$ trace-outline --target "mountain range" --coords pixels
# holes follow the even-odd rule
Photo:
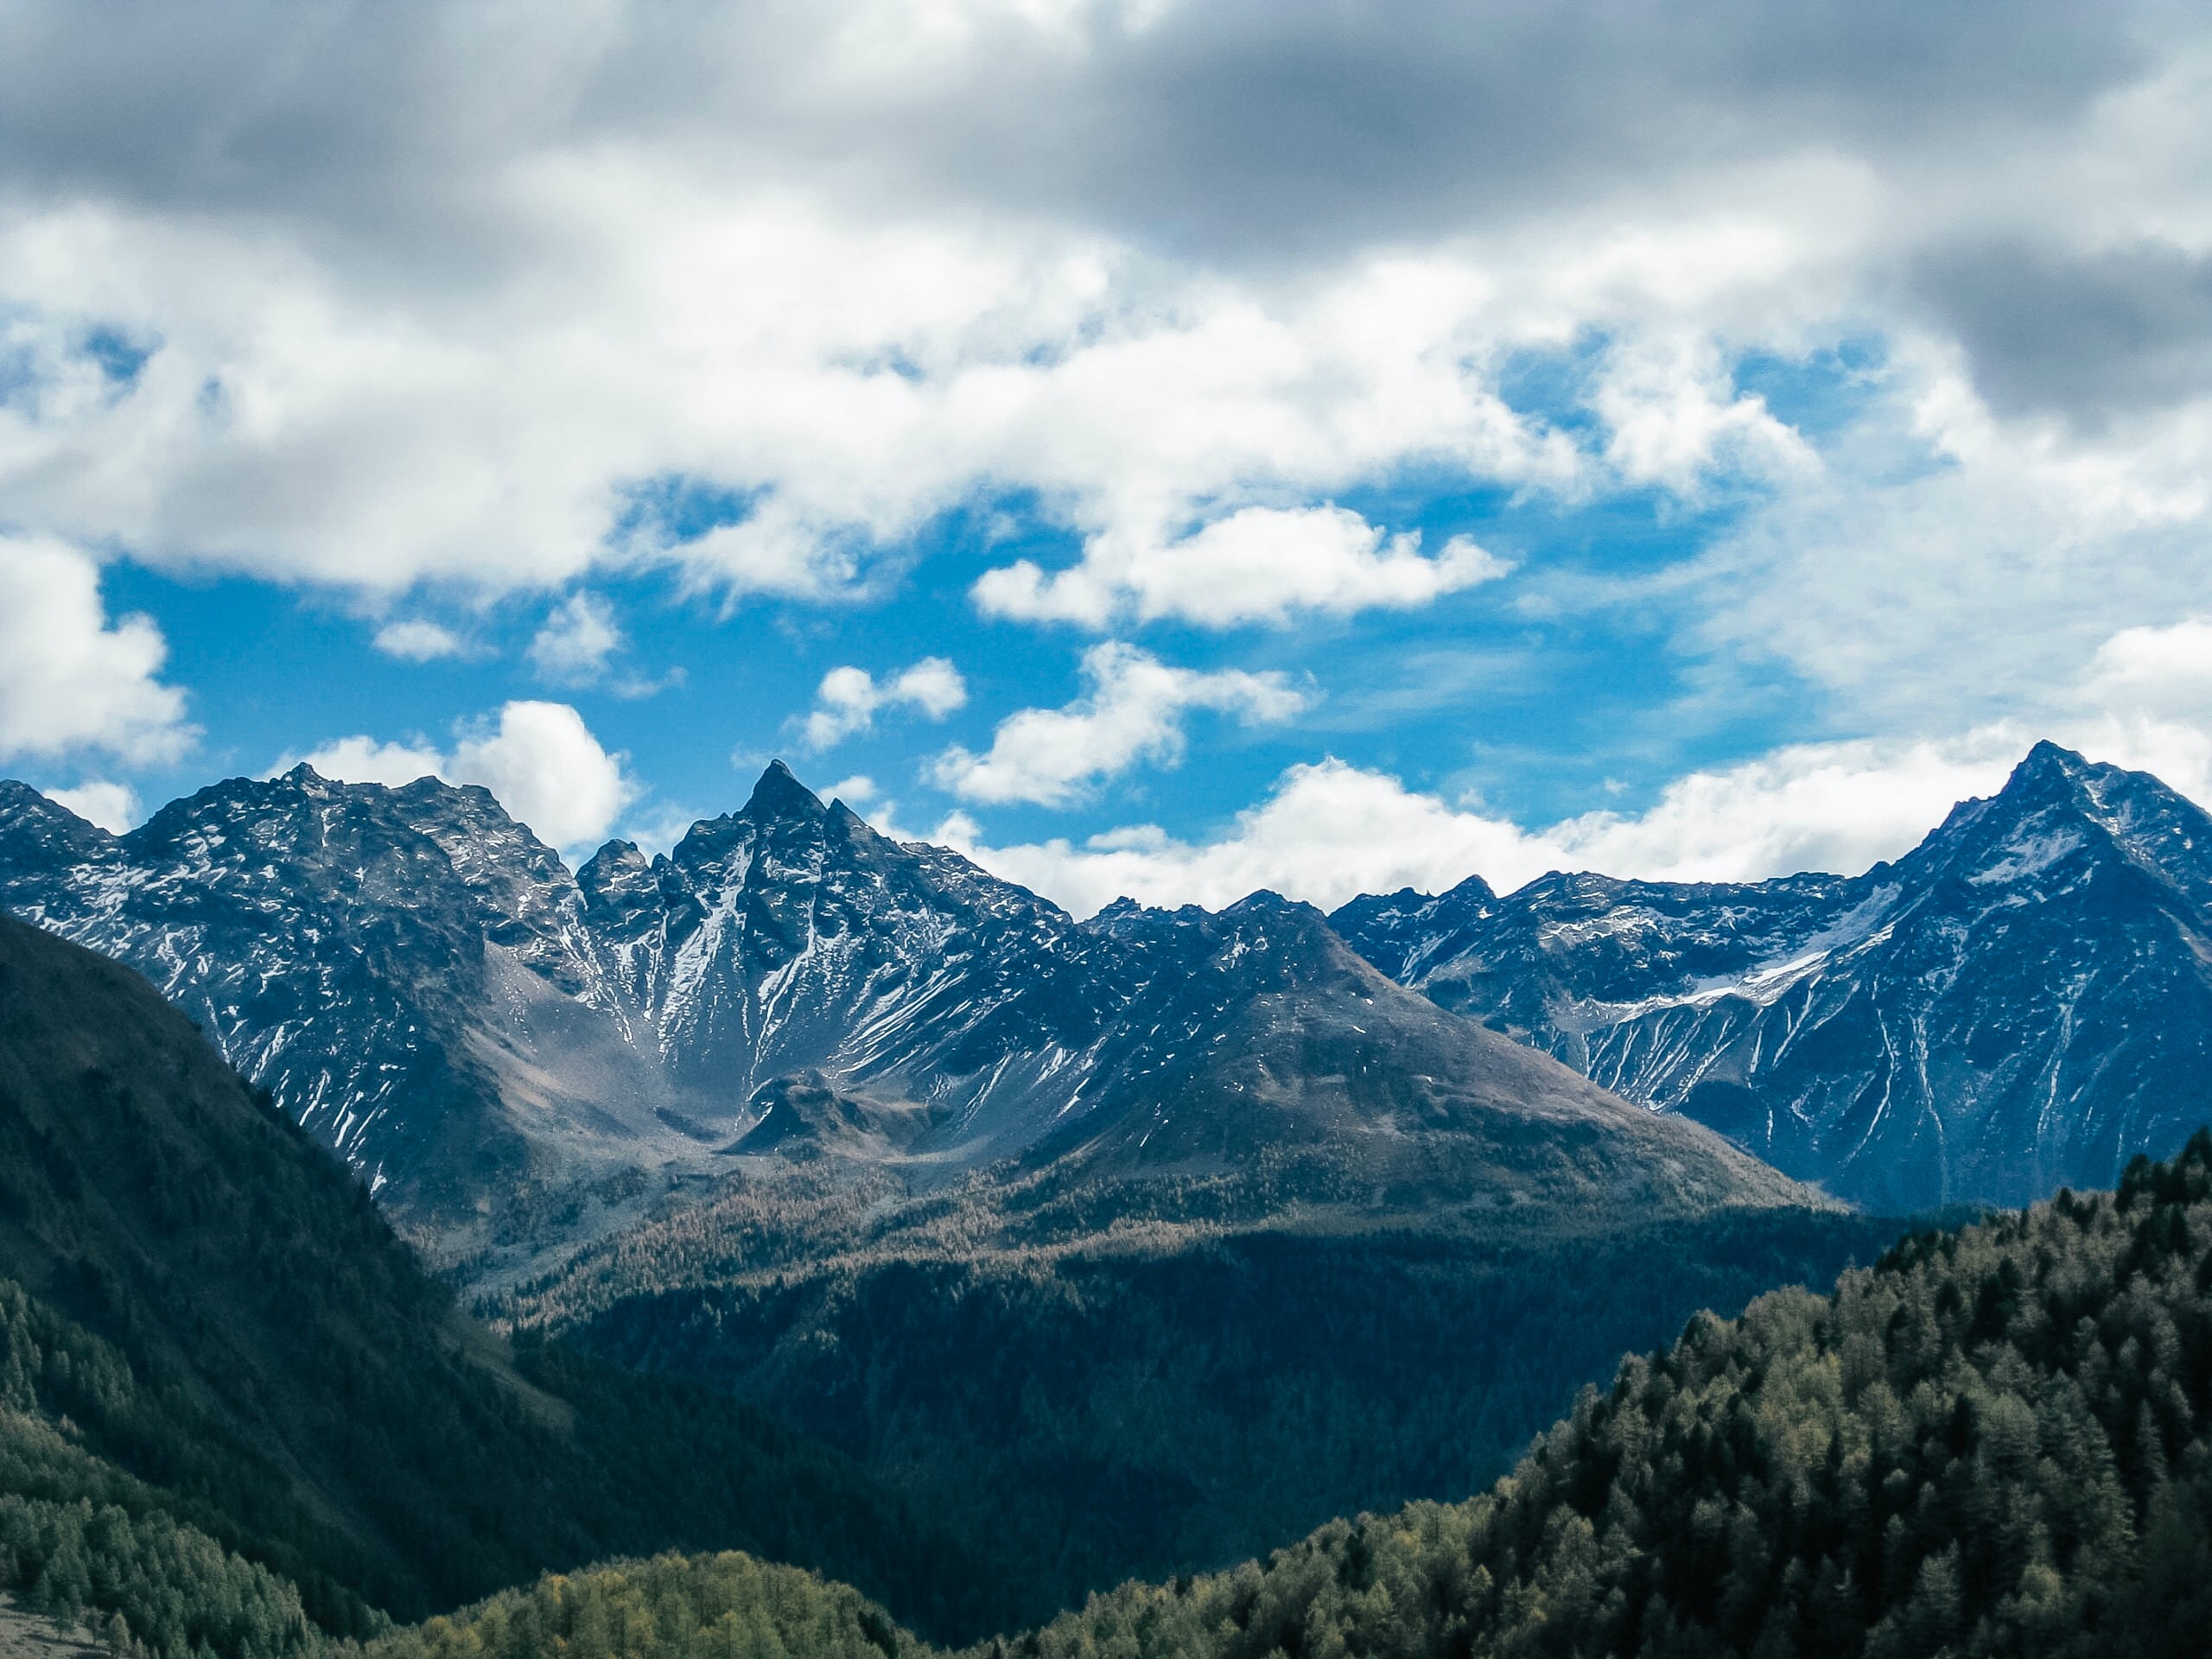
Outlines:
[[[1218,914],[1115,906],[1087,924],[942,848],[889,841],[772,764],[741,812],[696,824],[666,856],[612,842],[574,874],[480,788],[336,784],[302,766],[272,780],[233,779],[167,806],[127,836],[108,836],[21,785],[0,785],[0,906],[135,966],[202,1026],[224,1055],[355,1168],[391,1212],[442,1260],[490,1280],[705,1190],[752,1158],[823,1156],[896,1170],[910,1188],[941,1186],[981,1167],[1060,1166],[1099,1178],[1228,1171],[1287,1160],[1375,1205],[1577,1203],[1601,1192],[1657,1214],[1803,1201],[1803,1192],[1695,1125],[1652,1116],[1552,1060],[1396,986],[1344,946],[1317,910],[1262,893]]]
[[[1961,803],[1913,852],[1856,876],[1806,874],[1750,884],[1644,882],[1555,873],[1500,896],[1476,876],[1434,898],[1410,892],[1357,899],[1330,918],[1338,934],[1385,972],[1439,1003],[1546,1051],[1628,1099],[1700,1121],[1787,1173],[1878,1212],[1904,1214],[1956,1202],[2027,1203],[2060,1185],[2110,1187],[2134,1154],[2168,1155],[2212,1115],[2212,817],[2150,775],[2098,764],[2047,742],[2036,746],[1995,797]]]
[[[416,1239],[483,1280],[512,1281],[563,1250],[696,1198],[754,1158],[893,1169],[907,1191],[1064,1160],[1096,1174],[1232,1168],[1306,1148],[1405,1204],[1478,1185],[1505,1205],[1550,1193],[1560,1125],[1605,1148],[1580,1175],[1665,1210],[1799,1197],[1695,1124],[1796,1179],[1887,1214],[2112,1181],[2131,1155],[2171,1151],[2212,1107],[2212,818],[2150,776],[2094,764],[2044,743],[1993,798],[1963,803],[1912,853],[1859,875],[1800,874],[1756,883],[1661,883],[1555,873],[1502,896],[1475,875],[1446,893],[1361,897],[1330,916],[1263,893],[1218,913],[1115,904],[1086,922],[943,848],[890,840],[772,764],[741,811],[698,823],[664,856],[615,841],[574,873],[479,787],[336,784],[309,770],[215,785],[112,836],[22,785],[0,783],[0,906],[139,968],[289,1113],[348,1161]]]

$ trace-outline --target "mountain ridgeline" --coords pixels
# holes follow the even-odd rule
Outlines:
[[[1662,1215],[1802,1201],[1804,1194],[1695,1125],[1654,1119],[1555,1064],[1402,989],[1342,946],[1318,912],[1262,893],[1220,915],[1116,909],[1087,925],[943,849],[888,842],[839,804],[825,805],[775,764],[740,813],[696,825],[666,857],[614,842],[574,875],[480,789],[336,785],[302,767],[272,781],[235,779],[168,805],[130,835],[111,837],[22,785],[0,786],[0,906],[138,968],[286,1111],[351,1163],[410,1235],[481,1282],[517,1278],[573,1245],[704,1192],[752,1155],[835,1153],[925,1188],[989,1166],[1074,1157],[1100,1173],[1253,1168],[1279,1150],[1310,1179],[1410,1204],[1442,1192],[1507,1206],[1615,1194]],[[837,1124],[805,1109],[835,1098]]]
[[[1330,918],[1337,931],[1384,972],[1440,1004],[1537,1046],[1629,1099],[1703,1122],[1783,1171],[1878,1211],[1905,1214],[1963,1200],[2021,1204],[2063,1185],[2109,1187],[2134,1154],[2168,1154],[2212,1114],[2212,817],[2151,776],[2100,765],[2047,743],[2037,746],[1996,797],[1963,803],[1914,852],[1859,876],[1799,875],[1752,884],[1643,882],[1554,874],[1501,897],[1475,877],[1437,898],[1410,893],[1355,899]]]

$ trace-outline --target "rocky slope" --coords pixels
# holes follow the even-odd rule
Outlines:
[[[1670,1206],[1795,1201],[1796,1189],[1693,1128],[1649,1119],[1506,1040],[1446,1019],[1343,950],[1318,912],[1262,894],[1220,916],[1118,908],[1087,925],[940,848],[887,841],[839,804],[824,804],[777,763],[740,812],[697,824],[665,857],[611,842],[575,875],[480,789],[338,785],[302,766],[275,780],[233,779],[171,804],[130,835],[110,836],[20,785],[0,785],[0,906],[140,969],[291,1116],[347,1159],[416,1236],[482,1277],[510,1275],[762,1156],[820,1155],[897,1169],[901,1184],[924,1187],[1006,1159],[1192,1170],[1303,1146],[1323,1165],[1358,1147],[1364,1184],[1495,1181],[1494,1201],[1587,1197],[1547,1188],[1569,1141],[1576,1180]]]
[[[1954,1201],[2026,1202],[2059,1185],[2110,1186],[2133,1154],[2171,1154],[2212,1110],[2212,818],[2152,777],[2096,764],[2048,743],[2037,746],[1996,797],[1964,803],[1910,855],[1859,876],[1804,875],[1744,885],[1630,882],[1590,874],[1550,875],[1502,897],[1475,879],[1437,898],[1409,893],[1357,899],[1331,918],[1347,941],[1401,983],[1554,1055],[1630,1100],[1700,1120],[1788,1173],[1892,1214]]]

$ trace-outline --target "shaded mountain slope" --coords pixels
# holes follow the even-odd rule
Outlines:
[[[408,1615],[470,1597],[538,1569],[623,1550],[730,1542],[827,1568],[873,1586],[931,1627],[941,1623],[959,1557],[836,1456],[721,1398],[608,1371],[560,1348],[531,1347],[519,1355],[453,1311],[449,1292],[425,1275],[353,1178],[224,1065],[188,1023],[125,968],[0,916],[0,1490],[49,1504],[84,1498],[182,1522],[301,1583],[310,1616],[335,1630],[360,1630],[372,1605]],[[14,1536],[0,1566],[38,1564],[37,1547]]]
[[[2169,1152],[2212,1110],[2212,818],[2158,781],[2039,744],[1995,798],[1963,804],[1910,855],[1859,877],[1803,876],[1758,884],[1668,884],[1554,874],[1502,899],[1475,880],[1434,899],[1411,893],[1354,900],[1332,919],[1357,950],[1440,1004],[1524,1038],[1631,1099],[1705,1122],[1784,1171],[1873,1207],[1903,1211],[1970,1198],[2017,1203],[2062,1183],[2109,1185],[2133,1154]]]

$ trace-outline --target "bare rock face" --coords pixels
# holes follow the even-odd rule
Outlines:
[[[1031,1169],[1060,1157],[1125,1173],[1237,1166],[1297,1147],[1313,1179],[1358,1151],[1359,1187],[1448,1193],[1492,1180],[1497,1202],[1584,1201],[1595,1191],[1665,1207],[1796,1201],[1798,1190],[1688,1123],[1659,1123],[1554,1062],[1441,1013],[1344,950],[1318,912],[1262,894],[1217,916],[1116,906],[1088,925],[944,849],[885,839],[840,804],[825,804],[776,763],[740,812],[699,823],[664,857],[612,842],[575,874],[483,791],[423,779],[399,789],[332,783],[304,766],[275,780],[233,779],[171,804],[128,836],[111,836],[21,785],[0,785],[0,906],[136,967],[203,1027],[224,1055],[347,1160],[418,1239],[482,1277],[513,1272],[754,1160],[835,1158],[896,1168],[908,1185],[941,1184],[1011,1159]],[[1540,1148],[1565,1138],[1580,1148],[1563,1163]]]
[[[2212,1112],[2212,818],[2151,776],[2095,764],[2046,742],[2036,747],[1995,798],[1963,803],[1910,855],[1854,878],[1807,874],[1751,885],[1648,883],[1555,874],[1502,898],[1476,880],[1434,899],[1412,893],[1357,899],[1331,918],[1344,939],[1401,984],[1552,1054],[1630,1100],[1701,1121],[1787,1173],[1871,1207],[1896,1212],[1957,1201],[2028,1203],[2061,1185],[2110,1187],[2133,1154],[2171,1155]]]

